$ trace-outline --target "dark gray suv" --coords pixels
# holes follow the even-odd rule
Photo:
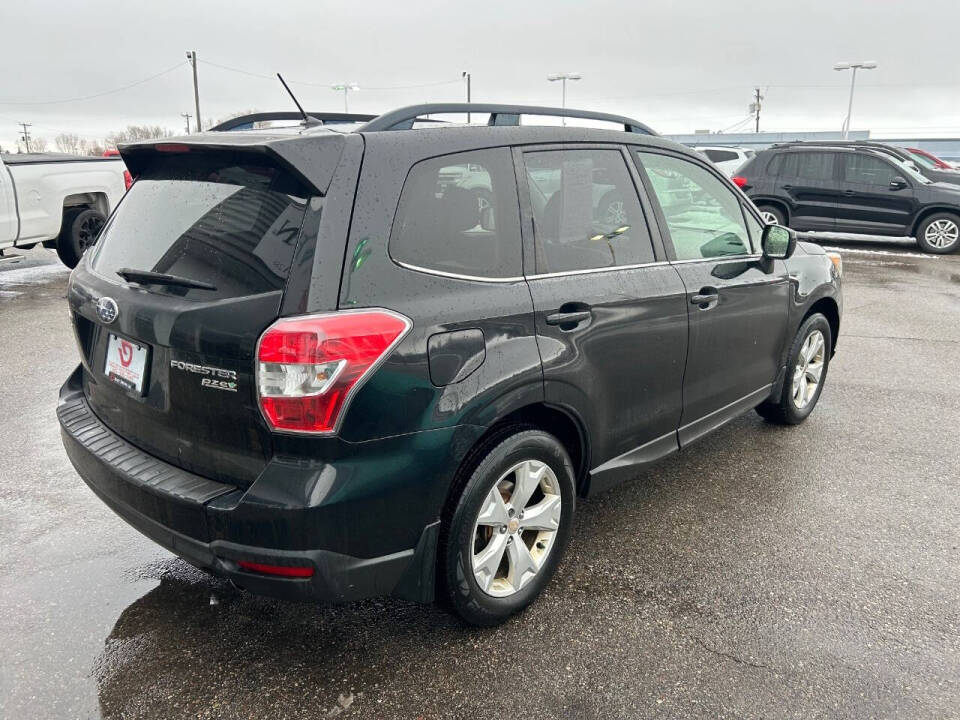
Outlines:
[[[68,296],[81,362],[62,388],[58,413],[67,454],[88,486],[126,521],[184,559],[257,593],[334,602],[387,594],[425,602],[440,598],[471,624],[495,624],[531,602],[550,579],[570,538],[576,500],[612,486],[752,408],[774,423],[800,423],[819,400],[836,345],[842,306],[839,262],[783,227],[765,225],[751,202],[706,160],[628,118],[588,112],[511,106],[431,105],[401,109],[358,125],[206,133],[127,145],[120,150],[136,181],[70,279]],[[518,125],[522,114],[582,117],[618,123],[622,131]],[[490,113],[489,126],[412,125],[425,114]]]

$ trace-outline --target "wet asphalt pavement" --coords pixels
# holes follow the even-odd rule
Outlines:
[[[572,543],[556,577],[536,604],[498,629],[468,629],[437,608],[384,599],[334,608],[276,602],[243,594],[177,560],[124,524],[91,493],[74,472],[62,449],[55,415],[56,391],[77,361],[63,297],[67,273],[46,250],[27,251],[19,261],[0,261],[0,682],[1,718],[416,718],[577,717],[960,718],[960,257],[924,258],[909,246],[844,244],[846,311],[837,351],[819,407],[803,426],[787,429],[766,425],[752,412],[628,484],[579,505]]]

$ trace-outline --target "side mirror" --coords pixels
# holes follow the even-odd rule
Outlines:
[[[901,190],[909,186],[906,179],[901,176],[896,176],[889,182],[889,189],[893,191]]]
[[[789,228],[779,225],[766,225],[763,231],[761,241],[763,256],[770,259],[786,259],[792,256],[795,250],[797,240],[795,232]]]

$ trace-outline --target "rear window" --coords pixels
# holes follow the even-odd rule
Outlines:
[[[713,162],[722,162],[734,160],[737,160],[739,157],[737,153],[733,151],[708,149],[703,151],[706,156]]]
[[[177,286],[148,285],[151,291],[204,300],[251,295],[282,289],[288,276],[306,206],[308,190],[288,174],[265,160],[207,153],[193,153],[160,159],[139,175],[101,235],[91,261],[95,272],[114,281],[118,270],[125,268],[168,274],[212,284],[217,290],[189,289]]]

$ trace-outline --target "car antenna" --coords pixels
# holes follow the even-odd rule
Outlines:
[[[305,112],[295,96],[279,72],[278,71],[277,76],[285,89],[290,96],[299,111],[303,117],[303,126],[307,128],[322,125],[322,121],[309,115]]]

